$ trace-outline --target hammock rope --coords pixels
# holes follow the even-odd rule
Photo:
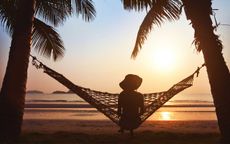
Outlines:
[[[33,65],[38,69],[43,69],[43,72],[47,74],[62,84],[70,90],[75,93],[80,97],[106,116],[111,120],[118,125],[119,125],[119,117],[117,113],[118,97],[119,93],[111,93],[98,91],[76,85],[61,74],[48,67],[41,62],[35,57],[31,55],[32,59],[32,65]],[[202,66],[197,68],[196,71],[184,79],[179,82],[175,84],[169,89],[167,91],[152,93],[147,93],[143,94],[144,96],[144,102],[145,112],[140,116],[141,120],[140,124],[142,123],[158,109],[161,107],[174,96],[185,89],[190,87],[193,85],[193,81],[194,75],[198,76],[200,69],[206,65],[204,63]]]

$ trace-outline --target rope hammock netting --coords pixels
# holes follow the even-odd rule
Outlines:
[[[33,65],[38,69],[43,69],[44,72],[62,84],[70,90],[75,93],[80,97],[106,116],[111,120],[118,125],[119,125],[119,117],[117,113],[118,101],[118,93],[111,93],[98,91],[76,85],[61,74],[55,71],[48,67],[38,60],[34,56],[30,55],[32,58],[32,65]],[[193,78],[196,73],[198,77],[199,71],[200,69],[206,65],[204,64],[200,67],[198,67],[196,71],[190,75],[174,85],[166,91],[153,93],[147,93],[143,94],[144,98],[144,106],[145,112],[140,116],[141,120],[140,125],[150,116],[158,109],[161,107],[174,96],[185,89],[191,87],[193,83]]]

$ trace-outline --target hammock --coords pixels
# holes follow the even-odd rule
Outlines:
[[[32,60],[32,65],[33,65],[38,69],[43,69],[44,72],[62,84],[70,90],[75,93],[106,116],[111,120],[118,125],[119,125],[119,117],[117,113],[118,101],[118,95],[120,94],[115,94],[106,92],[102,92],[94,90],[93,90],[76,85],[66,78],[61,74],[53,70],[42,63],[33,56],[31,54]],[[191,87],[193,83],[193,79],[195,74],[199,75],[199,71],[204,65],[204,64],[200,67],[198,67],[196,71],[192,74],[181,81],[175,84],[169,89],[166,91],[154,93],[149,93],[143,94],[144,96],[144,104],[145,112],[140,116],[141,120],[140,124],[141,124],[158,109],[162,106],[174,96],[178,93],[189,87]]]

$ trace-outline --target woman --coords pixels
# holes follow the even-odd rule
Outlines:
[[[142,82],[142,78],[139,77],[139,76],[132,74],[128,74],[123,81],[119,84],[120,86],[123,90],[120,94],[118,100],[118,115],[120,116],[120,120],[119,122],[120,128],[119,132],[124,132],[124,130],[130,130],[131,135],[133,135],[133,129],[136,129],[139,125],[141,121],[140,116],[144,111],[144,99],[142,94],[136,91],[140,86]]]

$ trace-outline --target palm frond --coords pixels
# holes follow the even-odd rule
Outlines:
[[[66,19],[66,18],[70,16],[72,12],[71,1],[72,0],[37,0],[36,3],[36,9],[35,13],[37,17],[41,17],[47,22],[48,22],[53,25],[56,26],[63,23]]]
[[[159,26],[166,20],[175,20],[179,19],[181,3],[177,0],[156,0],[156,2],[151,8],[145,17],[138,31],[138,32],[135,45],[132,54],[132,58],[135,58],[142,47],[142,46],[147,38],[147,36],[150,32],[152,29],[153,25],[157,25]]]
[[[92,0],[37,0],[36,3],[36,10],[35,12],[38,17],[42,17],[45,21],[50,23],[55,26],[56,26],[63,23],[69,16],[73,14],[73,11],[75,11],[77,15],[82,15],[82,18],[86,21],[88,21],[93,20],[96,14],[96,13]]]
[[[204,47],[202,44],[200,37],[194,36],[194,40],[193,40],[192,44],[194,44],[197,51],[200,52],[201,52],[201,51]],[[218,45],[217,46],[221,51],[223,49],[223,45],[221,40],[220,40],[218,35],[214,35],[212,38],[213,40],[211,41],[216,42],[214,43]]]
[[[6,30],[10,35],[12,35],[14,26],[13,27],[15,19],[16,15],[16,9],[17,9],[15,5],[15,0],[1,0],[0,5],[0,23]]]
[[[38,53],[42,55],[47,57],[51,57],[55,60],[56,60],[64,55],[64,50],[63,42],[60,37],[58,33],[50,26],[46,24],[40,20],[36,18],[34,20],[34,26],[32,38],[32,45]]]
[[[123,4],[124,9],[129,10],[133,10],[133,9],[137,11],[146,10],[151,7],[155,4],[155,0],[120,0],[124,3]]]
[[[75,4],[76,8],[75,6],[75,10],[77,15],[82,15],[82,18],[86,21],[88,21],[93,20],[96,15],[96,11],[94,7],[93,2],[92,0],[73,0]]]

